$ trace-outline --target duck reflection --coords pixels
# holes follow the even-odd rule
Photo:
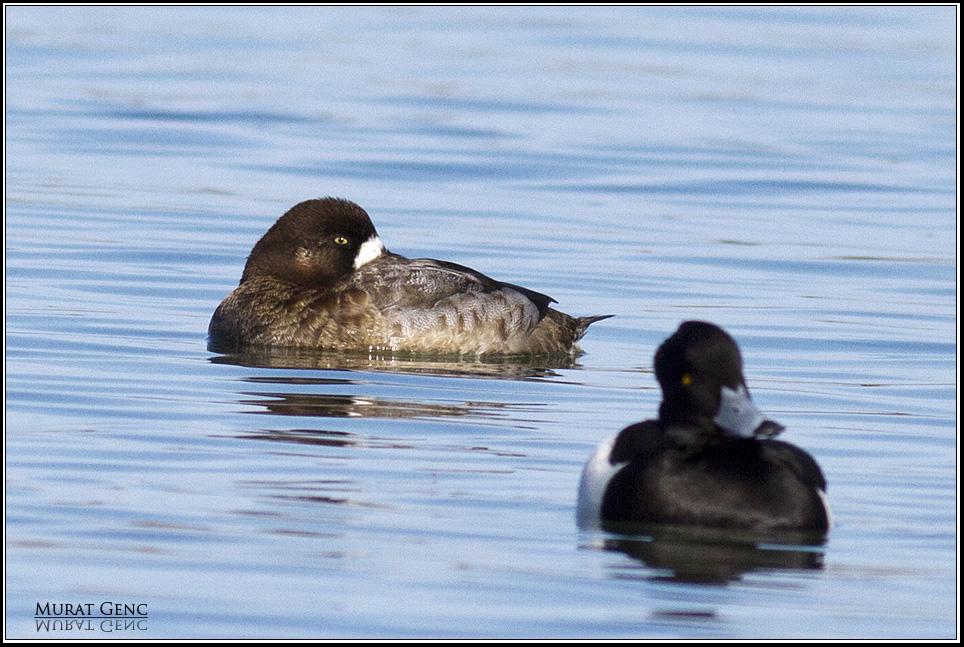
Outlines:
[[[375,447],[397,449],[412,449],[412,445],[401,443],[396,440],[373,438],[342,431],[310,429],[294,429],[290,430],[265,430],[242,433],[235,437],[242,439],[270,441],[332,447]]]
[[[238,349],[221,347],[211,344],[209,350],[220,354],[209,361],[215,363],[260,368],[315,369],[377,372],[460,377],[510,379],[527,379],[559,376],[552,369],[565,369],[578,367],[576,359],[569,354],[541,356],[517,355],[500,355],[466,356],[425,353],[378,351],[363,352],[302,348],[247,347]]]
[[[252,413],[263,414],[328,418],[363,418],[418,419],[432,420],[470,417],[475,420],[490,418],[504,418],[507,412],[533,411],[540,405],[487,402],[444,402],[410,401],[358,395],[341,395],[320,393],[246,392],[241,395],[250,397],[239,401],[243,404],[254,405],[264,409]]]
[[[367,395],[377,385],[362,373],[387,373],[453,377],[527,379],[542,378],[555,375],[551,369],[531,363],[519,363],[519,359],[488,357],[466,358],[393,353],[383,354],[291,348],[276,349],[252,348],[210,358],[210,362],[260,368],[318,371],[296,375],[272,372],[242,377],[242,381],[252,386],[273,385],[275,388],[255,388],[239,392],[239,403],[258,407],[252,413],[289,416],[328,418],[420,419],[425,420],[456,419],[479,420],[515,417],[516,422],[529,426],[531,421],[515,414],[539,410],[545,405],[517,403],[467,401],[443,401],[436,399],[405,399]],[[357,377],[338,377],[334,371],[356,371]],[[330,393],[335,390],[363,391],[356,394]],[[544,357],[538,361],[549,361]]]
[[[270,500],[278,501],[317,504],[345,505],[354,507],[383,508],[387,506],[361,500],[356,496],[362,489],[352,480],[323,479],[316,480],[248,481],[240,483],[241,488],[253,490]]]
[[[672,580],[682,582],[723,585],[739,580],[748,573],[782,570],[818,570],[823,568],[823,549],[824,537],[810,533],[783,533],[763,536],[739,531],[669,527],[628,528],[624,523],[618,527],[607,525],[606,530],[645,533],[606,537],[599,545],[604,549],[623,553],[646,565],[648,569],[621,569],[613,576],[618,579]]]

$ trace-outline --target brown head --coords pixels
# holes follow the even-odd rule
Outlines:
[[[350,201],[330,197],[301,202],[290,209],[267,231],[254,247],[248,259],[240,283],[256,278],[267,277],[294,284],[321,288],[349,275],[357,268],[386,252],[368,215],[361,207]]]

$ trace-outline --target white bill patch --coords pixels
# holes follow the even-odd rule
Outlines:
[[[386,250],[377,234],[371,237],[361,245],[356,255],[354,262],[354,268],[357,269],[377,258]]]
[[[749,438],[753,437],[756,430],[765,420],[763,414],[752,402],[746,389],[741,385],[736,391],[724,385],[721,389],[721,402],[717,414],[713,420],[720,428],[738,437]]]

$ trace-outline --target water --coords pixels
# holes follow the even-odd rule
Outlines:
[[[6,346],[6,634],[15,638],[858,638],[954,638],[957,634],[956,7],[357,7],[241,8],[7,7]],[[208,352],[204,335],[212,310],[236,284],[251,245],[291,204],[324,194],[346,197],[366,206],[390,250],[451,260],[551,295],[572,315],[617,314],[591,327],[576,365],[524,365],[383,356],[227,357]],[[650,368],[655,347],[690,317],[715,321],[741,342],[756,402],[823,465],[836,525],[824,546],[711,547],[578,531],[573,519],[580,467],[598,441],[655,412],[660,398]],[[37,605],[70,603],[101,614],[104,601],[146,612],[149,619],[37,622]]]

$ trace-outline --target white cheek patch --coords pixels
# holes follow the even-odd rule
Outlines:
[[[384,253],[385,248],[377,234],[371,237],[361,245],[356,255],[354,262],[354,268],[357,269],[377,258]]]

